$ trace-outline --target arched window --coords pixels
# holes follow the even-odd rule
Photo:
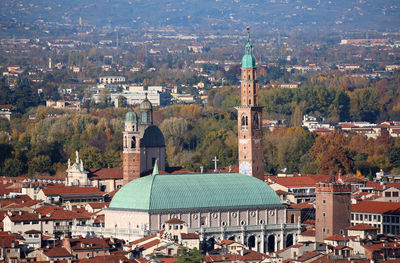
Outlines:
[[[241,120],[241,126],[242,130],[247,130],[248,128],[248,119],[247,115],[243,114]]]
[[[150,124],[151,122],[151,114],[148,113],[147,116],[147,123]]]
[[[141,123],[146,124],[147,118],[147,112],[143,111],[142,113],[141,111]]]
[[[124,140],[124,148],[127,148],[127,139],[125,135]]]
[[[131,142],[131,147],[132,149],[136,148],[136,138],[137,137],[133,136]]]
[[[254,129],[259,129],[259,122],[258,115],[256,112],[253,117],[253,123]]]

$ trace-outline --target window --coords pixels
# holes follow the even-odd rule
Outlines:
[[[259,128],[259,120],[258,115],[256,112],[253,117],[253,123],[254,129],[258,130]]]
[[[324,200],[323,198],[322,203],[325,204],[326,202],[325,198]]]
[[[393,192],[393,197],[399,197],[399,192]]]
[[[391,197],[391,192],[385,192],[385,197]]]
[[[136,148],[136,138],[134,135],[131,140],[131,148],[134,149]]]
[[[363,216],[364,215],[360,214],[360,220],[363,220]]]
[[[324,213],[323,211],[322,216],[325,217],[326,215],[325,211]]]
[[[242,130],[247,130],[248,128],[248,119],[247,115],[243,114],[241,120],[241,126]]]

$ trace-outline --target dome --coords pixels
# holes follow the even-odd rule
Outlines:
[[[149,101],[147,97],[147,93],[146,92],[146,96],[145,98],[140,105],[140,111],[143,111],[152,110],[152,105],[150,101]]]
[[[154,125],[150,125],[152,126],[147,127],[144,132],[140,142],[141,147],[165,147],[165,142],[163,134],[160,129],[156,126]]]
[[[130,123],[136,123],[137,121],[137,116],[136,112],[135,112],[131,110],[130,110],[126,113],[125,118],[125,122]]]
[[[242,59],[242,68],[255,68],[256,66],[256,60],[254,56],[255,55],[249,54],[245,54]]]
[[[282,206],[279,198],[272,188],[262,181],[254,177],[235,173],[217,173],[213,174],[184,174],[147,176],[132,181],[124,186],[116,193],[109,206],[110,209],[124,209],[144,211],[178,210],[201,209],[218,210],[222,208],[233,208],[237,209],[254,207],[259,208],[274,207],[278,207]]]

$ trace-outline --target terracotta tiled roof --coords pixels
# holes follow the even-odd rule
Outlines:
[[[219,242],[215,244],[220,245],[228,245],[236,242],[232,240],[224,240],[226,239],[222,240]]]
[[[129,245],[135,245],[146,241],[147,240],[154,238],[158,235],[155,234],[150,234],[152,235],[149,235],[140,239],[135,240],[129,243]]]
[[[186,222],[177,218],[172,218],[166,221],[165,222],[165,223],[172,224],[183,224]]]
[[[37,230],[29,230],[24,232],[26,233],[24,234],[42,234],[42,232]]]
[[[331,255],[325,255],[313,261],[310,262],[313,263],[351,263],[370,263],[370,260],[368,259],[351,259],[351,261],[347,259],[336,259],[338,258],[331,259]]]
[[[270,177],[270,179],[274,181],[276,183],[284,186],[289,188],[296,187],[316,187],[316,183],[318,183],[318,180],[315,180],[315,179],[308,176],[294,176],[292,177]]]
[[[368,224],[360,223],[362,224],[357,224],[353,226],[348,227],[347,229],[350,230],[361,230],[359,231],[368,230],[377,230],[377,228],[369,225]]]
[[[315,220],[311,219],[307,219],[307,220],[303,222],[303,224],[310,225],[315,225],[316,221],[315,223]]]
[[[14,222],[29,221],[39,221],[40,219],[38,214],[24,212],[21,214],[16,214],[10,217],[10,220]]]
[[[158,239],[154,239],[156,240],[153,240],[147,243],[140,245],[139,248],[143,250],[146,250],[152,247],[156,246],[162,242]]]
[[[88,177],[92,180],[96,180],[115,179],[123,179],[123,169],[121,168],[100,168],[96,169],[89,169],[89,172]]]
[[[345,237],[340,235],[334,235],[324,238],[324,240],[335,241],[348,241],[348,238]]]
[[[187,233],[189,234],[182,233],[181,236],[182,239],[199,239],[199,238],[198,234],[192,233]]]
[[[315,236],[316,231],[311,229],[309,230],[304,231],[300,234],[303,236]]]
[[[94,209],[102,209],[108,207],[110,203],[108,202],[91,202],[87,204],[92,207]]]
[[[123,255],[119,255],[117,254],[115,255],[111,255],[97,256],[90,258],[86,259],[82,259],[81,258],[80,263],[110,263],[114,262],[119,263],[124,263],[135,262],[128,259],[128,258]]]
[[[351,205],[351,212],[360,212],[369,213],[384,214],[382,213],[391,214],[400,214],[400,203],[390,202],[370,201],[363,201],[357,204]]]
[[[245,262],[258,260],[259,261],[269,257],[265,254],[250,250],[244,250],[243,252],[243,256],[236,254],[215,255],[209,255],[204,257],[204,262],[228,262],[239,261],[243,261]]]
[[[318,257],[322,255],[320,252],[316,252],[310,251],[312,252],[309,252],[299,257],[296,261],[299,262],[303,262],[308,261],[314,258]]]
[[[64,220],[81,219],[86,219],[90,218],[90,214],[88,213],[78,213],[68,210],[56,210],[50,214],[49,219],[54,220]]]
[[[52,258],[57,257],[71,257],[72,259],[72,255],[68,252],[68,250],[63,247],[55,247],[57,248],[52,248],[44,250],[43,253],[44,254],[48,257]]]
[[[302,202],[304,203],[295,204],[295,203],[290,204],[290,206],[289,207],[293,209],[313,209],[314,207],[314,205],[310,203],[306,202]]]
[[[63,187],[57,186],[50,186],[50,187],[43,189],[42,190],[46,196],[52,195],[56,195],[56,196],[64,194],[92,194],[96,193],[101,194],[101,192],[98,188],[94,187],[81,187],[61,186]]]
[[[81,238],[77,239],[70,239],[69,242],[70,242],[72,251],[85,250],[91,250],[98,249],[105,250],[109,250],[110,248],[106,241],[104,239],[100,238]]]

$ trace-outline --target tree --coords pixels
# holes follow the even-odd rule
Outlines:
[[[103,157],[99,149],[95,147],[89,147],[82,149],[80,152],[80,158],[82,159],[85,168],[101,168],[104,166]]]
[[[40,155],[38,156],[33,158],[29,163],[29,171],[32,173],[50,173],[52,170],[52,164],[51,159],[49,156],[45,155]]]
[[[339,130],[335,130],[335,131],[327,135],[317,137],[315,143],[311,149],[309,153],[313,159],[318,165],[318,169],[320,173],[327,173],[327,174],[340,172],[340,170],[348,174],[354,172],[354,162],[350,153],[347,148],[347,139],[345,134]]]
[[[182,263],[199,262],[203,262],[204,257],[201,252],[201,250],[199,250],[196,248],[194,248],[191,250],[184,247],[180,247],[178,252],[179,254],[178,259],[179,260],[175,262]]]
[[[5,176],[13,177],[20,176],[24,170],[24,165],[21,161],[17,159],[13,159],[9,158],[4,162],[4,166],[2,170],[2,175]]]

